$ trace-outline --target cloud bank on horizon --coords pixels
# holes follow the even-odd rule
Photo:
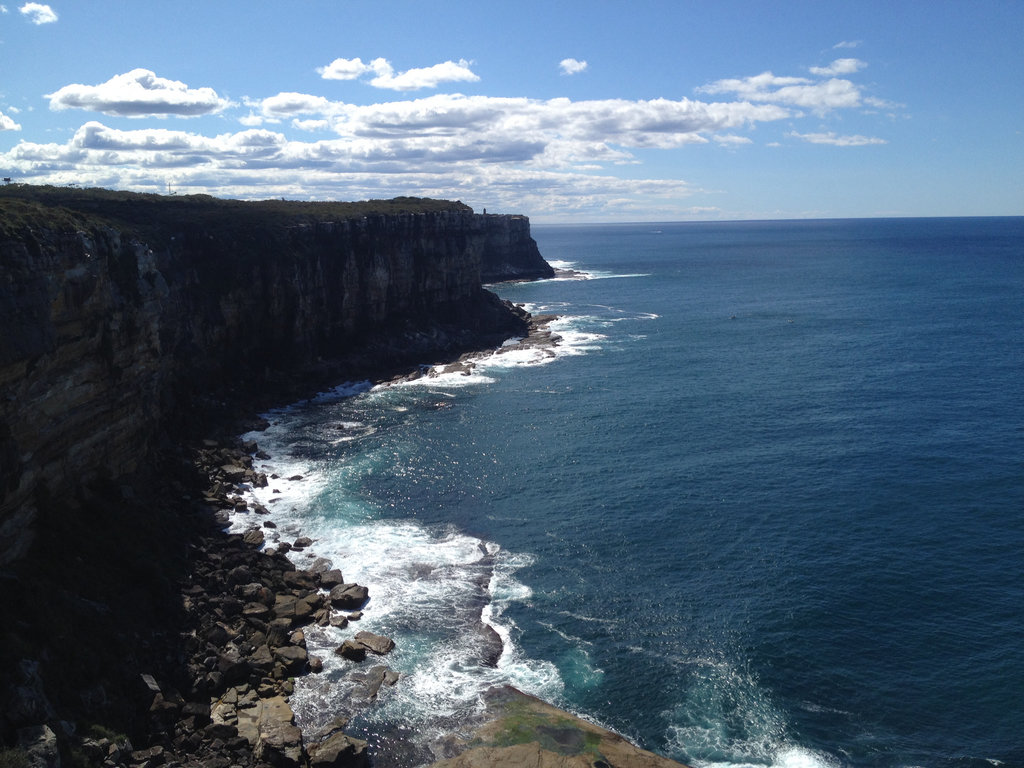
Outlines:
[[[40,97],[48,100],[47,111],[31,109],[33,126],[40,115],[83,114],[64,138],[28,129],[28,112],[14,105],[9,91],[0,91],[0,138],[17,136],[0,155],[0,170],[19,181],[160,191],[168,187],[240,198],[356,199],[408,195],[457,198],[499,209],[601,219],[706,217],[734,213],[707,202],[728,193],[714,189],[715,178],[696,184],[677,173],[658,173],[662,160],[698,147],[730,157],[738,153],[807,147],[807,152],[871,152],[888,145],[893,125],[909,119],[907,107],[864,75],[871,72],[868,60],[847,54],[862,44],[843,40],[799,70],[776,74],[771,69],[694,84],[689,97],[505,96],[459,92],[463,86],[486,87],[488,62],[463,59],[414,62],[420,65],[399,70],[388,58],[338,57],[309,63],[306,89],[231,97],[214,73],[186,84],[175,71],[132,67],[92,82],[68,82]],[[551,74],[583,82],[597,74],[589,60],[551,57]],[[17,10],[31,25],[60,25],[60,17],[50,6],[27,2]],[[364,89],[363,100],[333,98],[315,82]]]

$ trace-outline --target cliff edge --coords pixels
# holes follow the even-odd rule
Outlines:
[[[482,280],[519,279],[544,267],[524,217],[477,215],[463,204],[407,198],[363,204],[224,201],[204,196],[165,197],[117,192],[13,186],[0,192],[0,564],[19,558],[30,546],[38,506],[48,499],[68,503],[92,478],[117,478],[134,471],[162,437],[193,429],[231,404],[267,396],[289,382],[311,385],[310,376],[361,376],[495,344],[526,331],[523,316],[482,288]]]

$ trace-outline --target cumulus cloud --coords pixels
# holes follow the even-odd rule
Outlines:
[[[325,67],[320,67],[316,70],[323,79],[344,80],[354,80],[367,73],[374,71],[373,64],[364,64],[360,57],[352,59],[337,58]],[[378,58],[374,61],[386,65],[386,60]]]
[[[812,143],[846,147],[886,144],[886,140],[879,138],[860,135],[838,135],[834,132],[804,133],[790,132],[790,136]]]
[[[574,75],[585,71],[588,67],[588,62],[578,60],[574,58],[566,58],[559,63],[559,67],[563,75]]]
[[[852,74],[867,66],[865,62],[855,58],[841,58],[834,60],[828,67],[811,67],[810,72],[816,75],[830,77],[835,75]]]
[[[66,143],[41,144],[22,142],[0,157],[0,163],[33,183],[97,185],[160,192],[168,182],[180,190],[246,198],[283,197],[365,199],[407,194],[482,201],[481,205],[517,210],[558,210],[569,216],[585,213],[608,216],[621,209],[623,200],[647,210],[680,213],[678,200],[692,192],[685,182],[675,179],[624,179],[605,174],[554,170],[516,162],[535,156],[541,148],[524,139],[505,140],[479,139],[474,146],[420,138],[398,143],[359,139],[337,139],[309,142],[291,141],[277,131],[249,130],[215,136],[165,129],[117,130],[92,121],[82,126]]]
[[[768,71],[758,75],[745,78],[723,79],[697,89],[700,93],[715,94],[732,93],[745,100],[782,104],[811,110],[819,114],[833,109],[857,107],[862,103],[862,93],[859,87],[847,79],[833,78],[818,82],[803,77],[779,77]]]
[[[373,75],[368,83],[374,87],[399,91],[409,91],[435,87],[446,82],[477,82],[479,78],[470,68],[470,62],[463,60],[455,62],[449,60],[429,67],[409,69],[403,72],[396,72],[392,64],[382,57],[365,64],[359,57],[352,59],[337,58],[327,66],[316,69],[323,79],[346,80],[354,80],[367,75]]]
[[[39,25],[57,22],[58,16],[49,5],[32,2],[28,2],[19,8],[20,13],[27,17],[33,24]],[[4,12],[7,12],[5,7]]]
[[[285,93],[264,100],[260,107],[263,115],[276,118],[316,116],[328,120],[333,131],[344,138],[400,141],[424,137],[448,137],[451,142],[460,144],[477,143],[482,135],[506,141],[526,136],[545,145],[561,142],[588,143],[591,148],[578,154],[595,155],[594,147],[674,147],[707,141],[705,135],[787,117],[792,113],[777,105],[756,105],[744,102],[710,103],[686,99],[637,101],[611,99],[574,102],[565,98],[539,100],[520,97],[496,97],[443,94],[418,99],[369,105],[354,105],[301,94]]]
[[[20,131],[22,127],[10,117],[2,112],[0,112],[0,131]]]
[[[111,115],[133,117],[174,115],[188,117],[217,113],[230,106],[231,102],[219,96],[212,88],[205,87],[194,89],[181,82],[158,77],[154,72],[144,69],[135,69],[124,74],[118,75],[99,85],[70,84],[47,96],[50,100],[50,109],[57,110],[73,108],[85,109]]]
[[[680,179],[651,179],[635,168],[625,180],[607,170],[625,164],[639,166],[648,151],[704,145],[717,151],[740,150],[753,142],[744,134],[760,125],[804,119],[809,113],[873,103],[852,81],[840,76],[863,68],[857,59],[840,59],[797,78],[765,72],[751,77],[715,81],[700,91],[730,95],[727,99],[540,99],[440,93],[373,104],[356,104],[290,90],[264,98],[245,98],[235,116],[239,130],[216,135],[150,127],[123,131],[92,120],[66,141],[46,143],[21,142],[0,156],[0,164],[29,183],[72,183],[161,192],[169,182],[177,189],[236,197],[367,198],[407,194],[451,198],[512,210],[553,211],[607,218],[627,216],[637,206],[666,218],[688,216],[680,200],[694,191]],[[116,115],[214,114],[232,105],[209,88],[194,89],[143,70],[134,70],[97,86],[70,85],[50,95],[52,109],[85,108]],[[361,79],[378,87],[413,90],[452,80],[461,69],[475,78],[465,61],[399,73],[385,60],[337,59],[319,72],[326,79]],[[885,143],[883,139],[829,132],[823,119],[816,133],[797,133],[789,123],[768,138],[848,147]],[[14,122],[0,114],[0,128]]]
[[[799,76],[778,76],[769,71],[757,75],[740,78],[721,79],[696,89],[698,93],[711,94],[731,94],[738,98],[754,102],[773,103],[811,111],[819,115],[838,109],[858,108],[866,104],[876,106],[878,101],[866,95],[861,87],[849,79],[837,76],[854,74],[867,66],[862,60],[854,58],[839,58],[824,67],[810,67],[809,71],[815,78]]]

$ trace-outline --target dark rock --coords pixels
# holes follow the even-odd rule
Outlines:
[[[44,725],[23,728],[18,731],[18,745],[24,752],[27,759],[26,765],[36,768],[60,768],[61,763],[57,737],[53,730]]]
[[[254,668],[262,670],[268,670],[273,666],[274,658],[268,645],[259,645],[249,658],[249,662]]]
[[[330,590],[330,596],[331,604],[333,608],[342,610],[351,609],[359,609],[365,604],[368,598],[368,589],[358,584],[344,584],[344,583]]]
[[[273,650],[273,657],[282,664],[290,676],[298,675],[305,671],[308,660],[307,651],[303,648],[292,645],[279,647]]]
[[[340,732],[336,732],[317,744],[310,746],[308,750],[310,768],[362,768],[367,765],[366,742],[346,735]]]
[[[320,575],[319,585],[323,588],[329,591],[335,587],[345,583],[344,578],[340,570],[335,569],[322,572]]]
[[[252,582],[252,574],[250,568],[245,565],[239,565],[229,571],[227,575],[227,582],[231,585],[238,585]]]
[[[278,768],[289,768],[300,766],[302,759],[302,735],[300,729],[294,725],[292,712],[286,701],[282,698],[264,700],[258,731],[258,741],[254,754],[256,758]]]
[[[284,583],[288,588],[295,589],[303,589],[309,591],[316,590],[320,582],[318,575],[310,573],[306,571],[297,570],[283,574]],[[298,547],[301,540],[296,540],[295,546]]]
[[[348,639],[339,647],[335,651],[335,653],[351,661],[360,662],[364,660],[366,656],[367,650],[366,646],[353,640]]]
[[[395,648],[395,643],[389,638],[366,631],[361,631],[355,634],[354,640],[365,647],[370,651],[378,655],[385,655]]]
[[[250,546],[258,547],[263,545],[265,538],[263,531],[258,528],[252,528],[245,532],[243,536],[243,541]]]

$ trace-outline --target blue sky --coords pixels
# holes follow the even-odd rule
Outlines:
[[[411,195],[459,199],[479,210],[525,213],[538,222],[1024,214],[1024,0],[711,2],[426,2],[418,0],[151,3],[101,0],[55,0],[48,4],[0,0],[0,174],[19,181],[237,197],[353,200]]]

